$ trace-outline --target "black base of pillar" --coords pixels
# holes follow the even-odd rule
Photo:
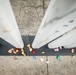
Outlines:
[[[22,36],[22,37],[24,44],[24,50],[28,57],[29,56],[51,56],[62,55],[66,56],[64,55],[76,55],[76,49],[75,47],[75,52],[73,53],[72,54],[70,50],[72,49],[62,49],[56,52],[56,51],[53,50],[55,49],[49,49],[47,46],[47,44],[39,49],[34,49],[36,53],[34,54],[33,54],[28,50],[27,45],[28,44],[32,44],[34,37],[35,36]],[[0,56],[22,56],[22,54],[12,54],[14,53],[10,54],[9,55],[8,50],[12,48],[16,48],[14,47],[2,39],[0,39]],[[45,52],[43,55],[42,52]]]

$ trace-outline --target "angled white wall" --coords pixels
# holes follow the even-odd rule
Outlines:
[[[62,46],[66,47],[64,48],[69,48],[76,47],[76,28],[74,29],[69,32],[65,34],[59,38],[48,44],[49,49],[50,48],[54,48]]]
[[[14,46],[18,48],[23,48],[24,46],[20,33],[16,22],[14,14],[12,10],[11,4],[10,4],[9,0],[0,0],[0,37]]]
[[[51,41],[55,39],[61,35],[62,35],[74,28],[76,25],[76,0],[51,0],[51,1],[46,12],[44,17],[39,28],[39,29],[33,42],[32,45],[33,48],[39,48]],[[71,23],[70,21],[72,21],[73,20],[75,21]]]

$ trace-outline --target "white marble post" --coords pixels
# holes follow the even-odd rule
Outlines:
[[[64,48],[69,48],[76,47],[76,29],[74,29],[72,30],[59,38],[52,42],[48,44],[48,47],[51,48],[56,48],[62,46],[66,47]]]
[[[11,4],[10,4],[9,0],[0,0],[0,37],[14,46],[18,48],[23,48],[24,46],[20,33],[16,22],[14,14],[12,10]]]
[[[51,0],[51,1],[46,12],[44,17],[39,28],[39,29],[33,42],[32,45],[33,48],[39,48],[51,41],[55,39],[60,36],[69,31],[76,26],[76,0]],[[73,20],[73,22],[69,22],[72,21]]]

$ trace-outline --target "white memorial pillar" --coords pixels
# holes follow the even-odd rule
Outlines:
[[[11,5],[9,1],[10,0],[0,0],[0,37],[14,46],[18,48],[23,48],[24,46],[20,33],[16,22],[14,14],[12,10]]]
[[[76,18],[76,0],[51,0],[51,1],[46,12],[44,17],[39,28],[39,29],[33,42],[32,45],[33,48],[39,48],[51,41],[64,34],[69,31],[76,26],[76,20],[75,22]],[[69,22],[73,20],[74,20],[74,22]]]
[[[64,48],[69,48],[76,47],[76,28],[74,29],[73,29],[59,38],[52,42],[48,44],[48,47],[51,48],[56,48],[62,46],[64,46]]]

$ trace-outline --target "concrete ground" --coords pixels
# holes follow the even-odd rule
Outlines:
[[[61,60],[59,61],[53,56],[48,56],[48,59],[49,63],[46,62],[46,56],[42,56],[44,57],[40,56],[36,57],[36,60],[34,60],[32,56],[27,57],[26,55],[26,57],[20,56],[16,56],[17,60],[15,60],[14,61],[13,56],[8,57],[10,56],[4,57],[6,56],[0,56],[0,75],[76,75],[76,57],[72,58],[69,56],[61,56]],[[41,59],[42,57],[43,61],[42,63],[40,59]]]
[[[72,58],[70,57],[72,56],[61,56],[61,60],[59,61],[57,60],[55,56],[37,56],[36,59],[37,60],[33,59],[33,56],[28,56],[30,57],[26,56],[27,57],[22,56],[16,56],[17,60],[14,60],[13,57],[15,56],[0,56],[0,75],[76,75],[76,57]],[[36,35],[36,33],[41,22],[42,18],[44,15],[46,9],[50,0],[10,0],[13,10],[15,14],[16,18],[21,34],[22,35]],[[41,57],[44,60],[42,61],[41,62]],[[48,60],[48,64],[47,62]]]

